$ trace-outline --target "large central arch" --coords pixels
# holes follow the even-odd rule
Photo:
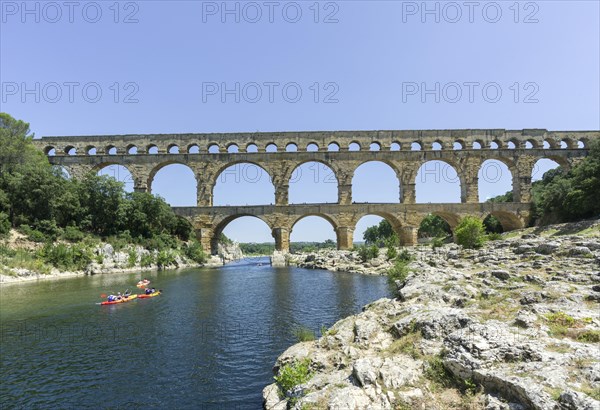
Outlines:
[[[275,203],[275,188],[272,182],[271,177],[267,170],[261,164],[251,161],[235,161],[227,164],[221,167],[215,174],[212,184],[212,193],[214,205],[218,206],[241,205],[266,205]]]

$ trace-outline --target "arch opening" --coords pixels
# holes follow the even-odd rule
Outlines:
[[[378,142],[374,142],[370,144],[369,150],[372,151],[379,151],[381,150],[381,146]]]
[[[422,149],[422,145],[418,142],[414,142],[412,143],[411,144],[411,151],[421,151]]]
[[[159,151],[157,146],[155,145],[149,145],[147,148],[148,155],[149,154],[154,154],[152,155],[158,154]]]
[[[338,200],[338,181],[335,173],[331,167],[325,163],[313,161],[309,161],[297,166],[292,173],[289,182],[289,204],[314,203],[336,203]]]
[[[418,231],[418,238],[419,242],[429,242],[435,239],[444,240],[452,236],[452,230],[448,222],[443,218],[441,216],[429,213],[420,223]]]
[[[219,145],[215,144],[210,144],[208,147],[208,153],[212,154],[216,154],[220,152],[220,148]]]
[[[462,150],[465,144],[459,141],[455,141],[453,144],[453,150]]]
[[[76,148],[72,146],[69,146],[65,148],[65,154],[72,156],[77,155],[77,150]]]
[[[134,188],[134,181],[131,173],[128,168],[122,165],[116,164],[103,164],[96,168],[98,176],[107,176],[116,180],[123,183],[125,192],[133,192]]]
[[[264,253],[264,249],[271,254],[274,250],[275,244],[270,226],[262,218],[252,215],[236,215],[227,218],[217,225],[213,234],[213,239],[211,243],[211,250],[214,255],[217,251],[219,242],[224,243],[238,242],[244,255],[250,253]],[[259,250],[263,252],[256,252]]]
[[[198,145],[196,144],[190,144],[187,149],[187,152],[190,154],[198,154],[200,153],[200,149]]]
[[[461,203],[461,181],[455,168],[448,163],[438,160],[434,160],[423,163],[417,172],[416,181],[416,203]]]
[[[106,149],[106,154],[111,155],[117,155],[117,148],[114,146],[107,146]]]
[[[333,248],[337,247],[337,235],[335,229],[335,224],[332,219],[325,215],[318,214],[303,216],[296,220],[292,226],[290,232],[290,251],[295,252],[301,249],[305,252],[322,248]]]
[[[315,143],[311,143],[307,145],[306,150],[308,152],[315,152],[319,151],[319,148],[317,144]]]
[[[439,142],[437,141],[432,143],[432,147],[431,149],[435,151],[438,151],[443,149],[442,144]]]
[[[259,165],[249,162],[240,162],[230,165],[223,169],[218,173],[213,186],[213,204],[216,206],[222,206],[235,205],[239,206],[248,205],[267,205],[275,203],[275,189],[268,172]]]
[[[482,149],[483,143],[482,141],[476,140],[478,141],[474,141],[472,145],[472,149],[476,149],[478,150]]]
[[[513,177],[512,173],[506,164],[498,160],[486,160],[481,165],[478,172],[478,184],[479,202],[484,202],[496,199],[502,202],[507,202],[506,199],[502,199],[501,197],[511,193],[510,199],[512,199],[513,181]]]
[[[297,144],[293,143],[290,143],[286,145],[286,152],[297,152],[298,150]]]
[[[67,167],[60,165],[52,165],[52,167],[54,174],[61,177],[65,179],[71,179],[71,176],[69,171]]]
[[[127,153],[130,155],[134,155],[138,154],[138,150],[137,146],[133,145],[129,145],[127,149]]]
[[[400,183],[396,171],[389,165],[381,161],[368,161],[356,168],[352,180],[352,198],[353,202],[390,203],[400,203]]]
[[[97,151],[96,147],[92,146],[88,146],[90,147],[86,147],[86,148],[87,155],[94,156],[92,155],[97,155]]]
[[[350,151],[360,151],[361,149],[361,148],[360,144],[356,142],[353,142],[349,144],[348,149]]]
[[[333,142],[329,144],[327,150],[331,152],[337,152],[341,149],[340,148],[339,144]]]
[[[400,151],[401,149],[401,144],[400,144],[397,142],[393,142],[390,146],[390,151]]]
[[[547,158],[540,158],[533,166],[531,176],[533,182],[537,181],[542,180],[545,174],[550,171],[559,168],[560,164],[554,160]]]
[[[153,194],[161,197],[172,206],[197,206],[197,183],[194,173],[191,168],[185,165],[177,163],[168,163],[159,165],[151,172],[149,180],[149,187]],[[172,183],[177,180],[177,183]]]
[[[237,153],[239,152],[239,148],[237,144],[230,144],[227,148],[227,152],[230,153]]]
[[[47,147],[45,150],[46,155],[49,156],[56,156],[56,149],[53,147]]]
[[[258,146],[255,144],[252,143],[247,145],[246,150],[247,153],[257,153],[258,151]]]
[[[384,214],[368,214],[362,216],[356,223],[353,234],[353,244],[358,245],[364,244],[368,246],[375,245],[380,248],[388,246],[395,247],[400,244],[399,233],[400,225],[398,221],[390,215]]]
[[[265,151],[270,153],[279,151],[277,145],[273,143],[270,143],[266,146]]]
[[[168,153],[171,154],[179,154],[179,146],[175,144],[170,144],[168,148]]]

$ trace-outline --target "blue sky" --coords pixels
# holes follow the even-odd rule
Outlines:
[[[37,136],[62,135],[201,132],[461,128],[485,128],[571,130],[600,129],[599,2],[593,1],[483,2],[476,2],[472,9],[461,2],[413,2],[371,1],[315,2],[226,2],[194,2],[190,1],[76,2],[67,7],[63,2],[1,1],[0,52],[1,110],[29,122]],[[393,202],[399,196],[393,174],[381,164],[369,163],[355,176],[354,189],[356,201]],[[250,181],[228,177],[215,188],[215,203],[272,203],[272,190],[266,176]],[[172,165],[158,174],[152,190],[176,206],[194,204],[193,181],[185,168]],[[309,164],[293,187],[289,198],[295,202],[335,201],[335,184],[328,183],[325,169],[316,177]],[[456,202],[459,186],[452,182],[452,170],[438,168],[439,175],[418,188],[417,199],[421,202]],[[249,217],[232,222],[225,233],[242,241],[271,241],[267,226]],[[326,221],[308,217],[299,223],[292,234],[293,240],[321,240],[334,237]],[[482,199],[510,190],[510,178],[496,165],[490,165],[480,188]],[[379,218],[364,218],[357,229],[358,240],[364,228]],[[476,83],[471,101],[467,84]],[[423,90],[437,88],[441,91],[422,95]],[[536,178],[550,165],[542,163]],[[126,178],[121,170],[106,170]]]

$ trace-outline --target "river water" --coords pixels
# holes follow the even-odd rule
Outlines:
[[[261,389],[273,381],[272,367],[278,355],[298,340],[294,333],[300,325],[319,333],[322,324],[329,327],[339,319],[359,312],[364,305],[389,294],[385,278],[372,276],[295,268],[271,268],[267,259],[248,259],[216,269],[196,269],[143,273],[164,293],[158,297],[109,306],[99,306],[100,294],[133,289],[142,274],[110,274],[4,286],[0,288],[0,408],[148,408],[209,409],[260,409],[262,404]]]

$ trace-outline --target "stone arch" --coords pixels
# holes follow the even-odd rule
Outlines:
[[[487,159],[481,163],[478,172],[478,184],[479,202],[485,202],[487,200],[513,191],[514,187],[515,180],[518,176],[514,169],[514,164],[502,159]]]
[[[531,178],[533,182],[537,181],[542,179],[545,173],[560,166],[565,171],[569,169],[568,161],[564,158],[559,156],[553,156],[549,157],[545,157],[537,159],[534,163],[531,170]]]
[[[452,146],[453,150],[460,150],[464,149],[466,145],[465,144],[464,140],[459,139],[459,140],[454,141]]]
[[[411,143],[410,150],[413,151],[421,151],[423,150],[423,146],[421,142],[419,141],[414,141]]]
[[[501,223],[502,227],[505,232],[523,228],[524,224],[522,220],[515,214],[510,212],[504,211],[493,211],[488,214],[495,217]]]
[[[273,142],[269,142],[271,143],[266,144],[265,148],[265,152],[277,152],[278,150],[278,145]]]
[[[53,146],[46,146],[43,151],[45,155],[50,156],[55,156],[56,154],[56,148]]]
[[[306,149],[307,152],[318,152],[320,149],[319,144],[315,142],[314,141],[307,144]]]
[[[334,152],[340,151],[340,145],[338,142],[332,141],[327,146],[327,151]]]
[[[150,154],[154,155],[159,153],[159,150],[157,145],[153,144],[149,144],[148,146],[147,144],[146,151],[149,155]]]
[[[357,141],[351,141],[348,145],[348,150],[351,151],[361,151],[362,148],[360,143]]]
[[[275,203],[275,187],[272,181],[272,176],[264,165],[254,161],[242,160],[227,163],[221,166],[210,179],[211,189],[213,200],[217,206],[234,205],[265,205]],[[236,195],[234,198],[232,193],[226,193],[228,183],[235,184]],[[221,196],[231,196],[231,198],[222,200]],[[269,200],[262,200],[264,196],[268,196]]]
[[[359,164],[354,170],[352,176],[352,202],[400,203],[401,195],[401,172],[394,164],[387,161],[379,160],[366,160]],[[369,177],[361,173],[366,170],[371,174]],[[377,175],[377,178],[373,179],[373,175]],[[370,173],[367,168],[371,168]]]
[[[258,146],[254,143],[250,143],[246,145],[245,151],[248,153],[254,153],[258,152]]]
[[[298,225],[299,222],[308,220],[306,218],[316,217],[327,222],[331,226],[332,230],[332,234],[333,238],[326,238],[326,235],[320,238],[314,238],[318,241],[335,238],[338,248],[340,247],[340,243],[346,238],[343,238],[339,228],[340,227],[339,223],[335,217],[331,215],[323,213],[316,212],[314,213],[308,213],[303,215],[295,216],[290,222],[289,232],[290,236],[290,244],[292,241],[292,239],[295,234],[299,234],[299,230],[294,230]],[[311,229],[307,229],[307,231],[310,231],[311,235],[320,230],[314,229],[314,225]],[[316,224],[313,221],[311,225]],[[315,221],[318,219],[313,219],[311,220]],[[304,238],[308,240],[310,238]]]
[[[228,216],[215,223],[212,234],[211,243],[211,254],[217,254],[218,250],[218,245],[220,237],[229,224],[241,218],[247,217],[251,217],[263,222],[271,232],[272,231],[272,227],[269,221],[264,217],[263,217],[249,213],[242,213]]]
[[[484,144],[483,140],[479,139],[477,139],[473,141],[472,145],[472,149],[477,150],[483,149],[484,145]]]
[[[395,141],[391,143],[389,149],[391,151],[399,151],[402,149],[402,145],[397,141]]]
[[[96,155],[97,155],[97,151],[96,147],[92,145],[88,145],[87,147],[86,145],[85,151],[86,155],[91,155],[89,156]]]
[[[192,143],[187,146],[186,151],[189,154],[196,154],[200,153],[200,149],[199,145],[195,143]]]
[[[109,145],[105,147],[105,154],[110,155],[116,155],[118,154],[118,150],[116,146],[112,145]]]
[[[167,152],[170,154],[179,154],[180,152],[178,144],[172,143],[167,146]]]
[[[578,140],[577,141],[577,148],[581,149],[589,147],[588,146],[588,141],[586,138],[582,138]]]
[[[70,156],[77,155],[77,148],[74,146],[70,145],[65,147],[64,152],[67,155],[72,155]]]
[[[210,142],[207,146],[207,152],[213,154],[220,153],[221,149],[220,145],[218,143],[214,142]]]
[[[167,195],[162,195],[167,202],[172,206],[196,206],[197,202],[197,192],[198,182],[194,170],[185,163],[178,160],[170,160],[158,164],[149,172],[147,186],[149,192],[156,194],[157,189],[154,185],[157,174],[167,167],[178,165],[168,172],[178,174],[176,187],[174,184],[161,181],[160,189],[166,191]],[[177,192],[178,195],[184,195],[181,200],[174,201],[172,197],[174,194],[174,189],[186,184],[187,180],[193,183],[194,187],[188,187],[184,190],[179,189]],[[192,198],[194,199],[192,204]]]
[[[537,141],[533,139],[529,139],[525,141],[524,148],[527,149],[536,149],[539,147]]]
[[[373,212],[367,212],[356,215],[352,221],[353,235],[353,242],[357,242],[362,241],[364,232],[360,227],[361,221],[365,218],[372,217],[372,216],[380,218],[389,222],[394,232],[398,238],[401,238],[402,232],[402,224],[400,220],[392,214],[384,212],[375,211]],[[370,227],[374,223],[369,223]],[[376,222],[379,223],[380,221]]]
[[[431,150],[436,150],[434,151],[442,150],[444,149],[444,145],[442,141],[440,140],[435,140],[431,145]]]
[[[558,146],[557,142],[552,138],[547,138],[543,140],[543,148],[546,149],[556,149]]]
[[[118,162],[111,161],[109,162],[105,162],[95,165],[91,171],[99,175],[104,175],[109,176],[120,182],[123,182],[124,184],[125,191],[129,192],[133,192],[135,183],[133,175],[130,168],[125,165]]]
[[[447,220],[438,215],[434,213],[430,213],[425,215],[421,218],[417,232],[418,239],[425,240],[435,238],[445,238],[448,234],[452,235],[452,228]],[[427,218],[428,220],[429,226],[423,224]],[[449,218],[453,220],[455,218],[451,217]]]
[[[437,160],[430,160],[422,163],[418,169],[415,177],[416,203],[438,203],[442,202],[449,203],[460,203],[462,196],[462,187],[466,186],[464,178],[464,173],[460,173],[460,167],[455,163],[446,159],[441,159]],[[432,194],[433,192],[443,195],[444,200],[440,201],[440,197]]]
[[[382,146],[380,142],[373,141],[369,146],[369,151],[380,151],[382,150]]]
[[[286,152],[297,152],[298,150],[298,145],[294,142],[288,142],[290,143],[286,144],[285,149]]]
[[[239,151],[239,146],[235,143],[231,143],[226,146],[227,153],[238,153]]]
[[[429,213],[436,216],[438,216],[444,220],[449,226],[453,234],[456,227],[460,222],[461,218],[463,217],[459,215],[451,212],[441,211],[433,211]],[[424,216],[423,219],[425,218]]]
[[[491,141],[489,145],[489,149],[494,149],[494,150],[498,149],[502,149],[503,148],[501,140],[495,139]]]
[[[288,195],[290,204],[307,203],[336,203],[338,200],[338,190],[339,180],[337,171],[329,162],[322,160],[306,160],[296,164],[293,168],[290,167],[289,174],[283,175],[283,181],[288,183],[289,188]],[[322,189],[315,189],[320,186]]]
[[[138,154],[138,150],[137,146],[133,144],[128,144],[126,148],[126,152],[130,155],[134,155]]]

